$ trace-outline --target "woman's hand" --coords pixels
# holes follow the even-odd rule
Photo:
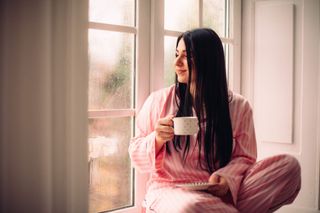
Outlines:
[[[229,187],[227,182],[225,178],[216,174],[212,174],[209,179],[208,182],[210,183],[214,183],[215,185],[207,190],[213,195],[221,197],[225,196],[228,192],[229,191]]]
[[[173,123],[172,119],[174,116],[172,115],[167,116],[167,117],[159,119],[157,123],[155,128],[156,136],[156,153],[161,150],[162,146],[168,141],[170,141],[172,140],[174,136]]]

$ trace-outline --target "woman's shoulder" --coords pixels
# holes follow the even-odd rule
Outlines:
[[[171,85],[171,86],[165,88],[159,89],[155,91],[151,92],[150,96],[154,98],[164,98],[170,95],[171,94],[173,94],[175,90],[175,85]]]
[[[144,105],[147,105],[151,107],[161,107],[166,101],[169,97],[174,96],[175,86],[173,85],[168,87],[156,90],[150,93],[148,97],[145,101]]]
[[[233,91],[229,90],[229,93],[230,107],[238,110],[240,109],[247,110],[251,110],[251,105],[247,98],[244,96],[240,94]]]
[[[143,105],[139,113],[143,112],[141,111],[147,112],[151,112],[155,114],[156,114],[162,111],[167,101],[168,97],[172,96],[173,93],[174,95],[174,85],[169,87],[161,89],[151,92],[147,99],[145,100]]]

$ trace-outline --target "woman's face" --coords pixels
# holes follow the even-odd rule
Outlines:
[[[174,61],[175,69],[175,71],[177,75],[178,82],[183,83],[188,83],[189,75],[189,71],[187,59],[187,55],[185,43],[183,39],[184,38],[181,38],[176,49],[176,57]],[[190,88],[190,92],[193,96],[195,93],[195,68],[193,63],[192,65],[192,72]]]
[[[176,49],[176,57],[174,61],[175,71],[177,75],[178,82],[183,83],[188,83],[189,73],[187,58],[187,55],[185,43],[183,39],[184,38],[181,38]]]

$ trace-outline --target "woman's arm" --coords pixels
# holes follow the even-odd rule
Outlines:
[[[257,154],[256,145],[256,140],[253,119],[252,110],[249,104],[246,102],[243,112],[241,116],[241,121],[238,121],[238,125],[236,134],[234,140],[235,140],[234,149],[232,154],[232,158],[228,165],[214,172],[211,176],[219,176],[223,177],[226,181],[235,205],[237,201],[237,196],[239,188],[245,173],[251,165],[253,165],[256,161]]]
[[[145,102],[138,115],[136,121],[136,136],[131,139],[129,147],[129,152],[131,160],[133,164],[136,168],[142,172],[148,172],[152,170],[156,170],[162,168],[162,164],[165,154],[165,148],[164,144],[168,141],[172,140],[173,136],[172,116],[168,116],[164,118],[160,118],[160,112],[162,107],[160,98],[161,96],[157,93],[152,93]]]

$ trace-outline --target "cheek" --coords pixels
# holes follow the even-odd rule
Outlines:
[[[177,78],[180,83],[188,83],[188,79],[189,77],[188,72],[184,72],[184,73],[177,74]]]

